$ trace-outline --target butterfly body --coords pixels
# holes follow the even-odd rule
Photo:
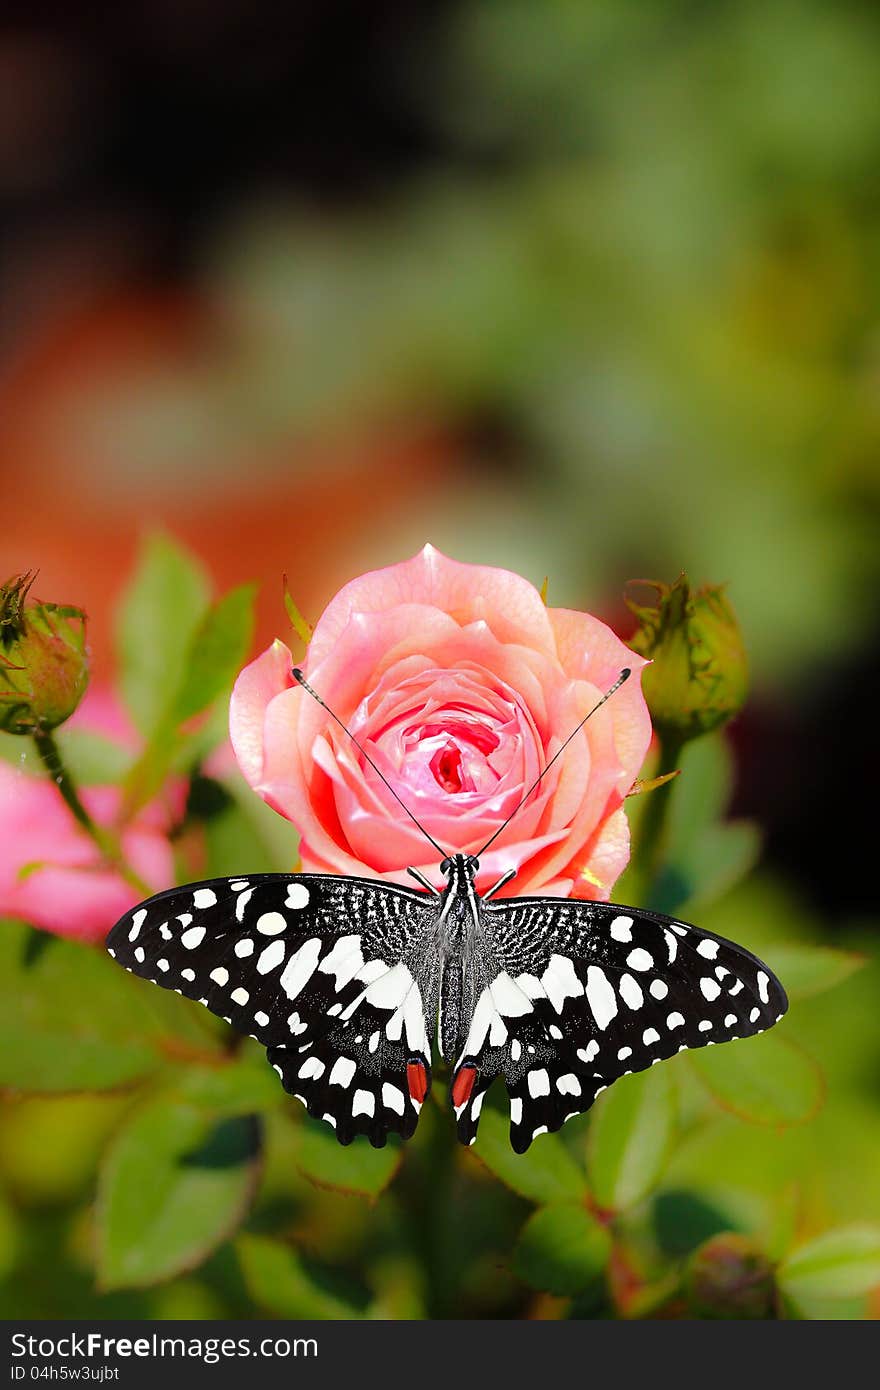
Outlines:
[[[480,896],[475,887],[476,859],[459,853],[442,862],[446,883],[441,893],[373,880],[314,874],[263,874],[208,881],[160,893],[124,916],[108,935],[107,949],[124,968],[199,1001],[263,1045],[283,1084],[346,1143],[361,1133],[381,1147],[391,1131],[410,1138],[431,1084],[432,1039],[451,1070],[449,1094],[461,1142],[474,1142],[485,1090],[501,1074],[510,1095],[512,1147],[522,1153],[536,1136],[587,1110],[607,1084],[682,1050],[760,1033],[779,1019],[788,1007],[783,987],[757,958],[729,941],[659,914],[608,904],[565,899]]]

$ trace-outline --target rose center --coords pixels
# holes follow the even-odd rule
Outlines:
[[[461,791],[463,784],[461,751],[456,744],[449,742],[435,753],[429,764],[431,770],[439,786],[447,793],[457,793]]]

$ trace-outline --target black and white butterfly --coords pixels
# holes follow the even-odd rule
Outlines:
[[[420,889],[374,880],[318,874],[256,874],[192,884],[155,895],[119,920],[106,939],[109,952],[127,970],[194,999],[263,1045],[286,1090],[333,1127],[343,1145],[361,1133],[380,1148],[391,1131],[410,1138],[431,1084],[432,1037],[451,1070],[449,1097],[462,1143],[474,1143],[485,1092],[502,1074],[510,1097],[510,1137],[513,1150],[523,1153],[535,1138],[585,1111],[611,1082],[682,1051],[757,1034],[776,1023],[788,1008],[781,983],[759,959],[730,941],[657,913],[612,904],[544,897],[492,899],[511,873],[482,896],[474,888],[479,859],[458,852],[442,860],[442,892],[413,870]]]

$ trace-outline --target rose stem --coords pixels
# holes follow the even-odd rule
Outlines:
[[[636,858],[637,869],[645,896],[652,903],[658,887],[658,881],[668,849],[670,805],[672,791],[679,779],[673,780],[649,792],[640,825]],[[656,775],[660,776],[678,769],[685,740],[671,736],[661,737],[658,733],[658,762]]]
[[[149,885],[126,863],[116,838],[104,828],[97,825],[81,801],[75,782],[63,761],[57,744],[51,732],[38,729],[33,732],[34,743],[45,768],[76,820],[100,850],[104,859],[110,863],[132,887],[144,897],[150,896],[152,891]]]

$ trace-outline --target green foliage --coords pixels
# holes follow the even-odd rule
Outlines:
[[[121,605],[118,638],[119,677],[121,690],[135,723],[147,740],[153,737],[185,683],[190,654],[208,608],[210,591],[207,577],[196,561],[169,537],[157,533],[147,542],[137,574]]]
[[[15,1091],[38,1093],[114,1089],[144,1079],[168,1062],[177,1049],[188,1048],[211,1054],[217,1047],[196,1016],[197,1005],[171,1010],[163,998],[117,969],[108,957],[72,942],[42,935],[19,923],[3,923],[0,932],[0,978],[3,982],[3,1006],[0,1010],[0,1085]]]
[[[268,1238],[246,1235],[235,1241],[235,1252],[246,1288],[258,1309],[282,1317],[297,1319],[346,1319],[359,1316],[354,1308],[320,1287],[309,1275],[296,1251],[290,1246]]]
[[[795,1249],[782,1263],[777,1272],[778,1281],[784,1293],[794,1300],[817,1296],[835,1298],[865,1294],[880,1284],[880,1227],[861,1226],[828,1232]]]
[[[305,1177],[318,1186],[345,1193],[377,1197],[392,1180],[403,1156],[399,1145],[391,1141],[382,1149],[375,1149],[361,1136],[346,1147],[340,1145],[324,1123],[306,1119],[299,1130],[295,1156],[296,1167]]]
[[[218,1118],[193,1105],[162,1095],[147,1100],[132,1116],[111,1144],[100,1169],[97,1207],[98,1229],[98,1273],[102,1288],[111,1289],[152,1284],[198,1265],[240,1224],[255,1190],[260,1145],[258,1124],[250,1117]]]
[[[611,1238],[607,1230],[581,1206],[560,1203],[540,1208],[525,1224],[514,1251],[514,1268],[519,1277],[535,1288],[558,1294],[577,1294],[602,1278],[611,1252]]]
[[[688,1057],[691,1065],[719,1105],[746,1120],[756,1124],[783,1125],[803,1123],[814,1115],[822,1101],[824,1088],[821,1071],[809,1056],[774,1031],[759,1037],[696,1051]]]
[[[673,1140],[676,1120],[676,1097],[670,1069],[661,1066],[624,1078],[599,1097],[594,1108],[589,1132],[588,1167],[593,1197],[601,1208],[614,1212],[624,1210],[642,1200],[655,1185],[664,1167]]]
[[[865,1316],[880,1278],[880,1121],[873,1089],[880,1053],[876,1032],[876,940],[867,930],[827,943],[787,885],[750,872],[759,846],[755,826],[726,820],[733,779],[729,749],[719,734],[688,744],[675,782],[631,801],[635,853],[618,900],[650,901],[760,950],[787,985],[794,1006],[782,1029],[720,1047],[710,1047],[625,1078],[600,1095],[590,1115],[538,1138],[524,1156],[512,1152],[502,1095],[489,1097],[472,1151],[459,1151],[446,1108],[427,1107],[416,1140],[377,1150],[361,1139],[346,1147],[286,1095],[256,1042],[240,1040],[198,1005],[124,974],[100,951],[11,922],[0,924],[0,1085],[14,1097],[0,1111],[0,1316],[315,1317],[523,1316],[537,1295],[550,1294],[570,1316],[761,1316],[767,1300],[784,1317]],[[150,540],[123,607],[119,646],[122,687],[143,741],[137,754],[83,729],[58,730],[60,753],[76,784],[120,787],[124,821],[175,775],[188,778],[188,806],[174,839],[182,876],[285,870],[297,862],[296,832],[252,794],[237,774],[204,761],[225,736],[226,700],[249,643],[254,592],[246,585],[213,601],[202,569],[175,542]],[[666,811],[654,828],[658,873],[642,872],[650,798],[667,796]],[[0,756],[27,776],[44,774],[29,752],[0,737]],[[764,1271],[760,1300],[746,1287],[752,1268]]]
[[[779,978],[783,980],[790,1000],[803,999],[825,991],[843,982],[867,962],[864,956],[830,947],[806,946],[792,944],[772,946],[766,953],[767,961]]]
[[[474,1153],[481,1162],[517,1194],[532,1201],[545,1202],[583,1199],[587,1193],[586,1177],[558,1135],[541,1135],[522,1156],[514,1154],[509,1144],[509,1121],[494,1109],[486,1108],[482,1114]]]
[[[147,802],[159,789],[171,768],[197,761],[204,751],[198,733],[185,730],[189,721],[207,712],[220,695],[227,694],[249,648],[252,633],[254,585],[243,585],[211,604],[205,579],[196,563],[167,537],[157,536],[147,544],[142,562],[123,605],[118,641],[122,689],[133,717],[146,738],[144,750],[123,781],[129,814]]]

